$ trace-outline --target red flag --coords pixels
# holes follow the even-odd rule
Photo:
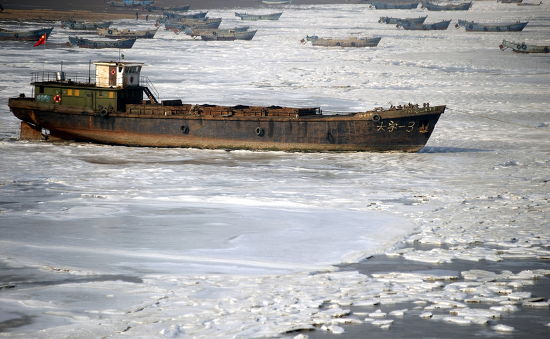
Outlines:
[[[42,34],[38,41],[34,44],[35,47],[46,43],[47,36],[46,34]]]

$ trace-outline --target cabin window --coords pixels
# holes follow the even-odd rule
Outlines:
[[[66,95],[69,96],[80,96],[80,93],[79,89],[67,89],[66,91]]]
[[[39,93],[43,94],[44,92],[44,87],[43,86],[39,86]]]
[[[112,98],[110,99],[114,98],[114,93],[115,92],[112,91],[108,92],[108,98]]]

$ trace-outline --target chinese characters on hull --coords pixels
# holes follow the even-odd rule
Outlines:
[[[391,133],[401,129],[403,129],[408,133],[413,131],[416,124],[413,120],[403,125],[401,125],[391,119],[387,124],[382,120],[376,127],[378,132],[387,132]],[[429,127],[428,123],[421,123],[418,129],[418,133],[424,134],[429,132]]]

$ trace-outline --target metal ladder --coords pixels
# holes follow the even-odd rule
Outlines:
[[[143,87],[145,93],[151,102],[158,105],[159,101],[155,98],[159,98],[159,94],[153,84],[148,77],[144,78],[146,84],[147,85]]]

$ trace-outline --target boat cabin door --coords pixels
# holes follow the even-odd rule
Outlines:
[[[116,66],[109,66],[109,86],[116,87],[117,83],[117,73]]]

